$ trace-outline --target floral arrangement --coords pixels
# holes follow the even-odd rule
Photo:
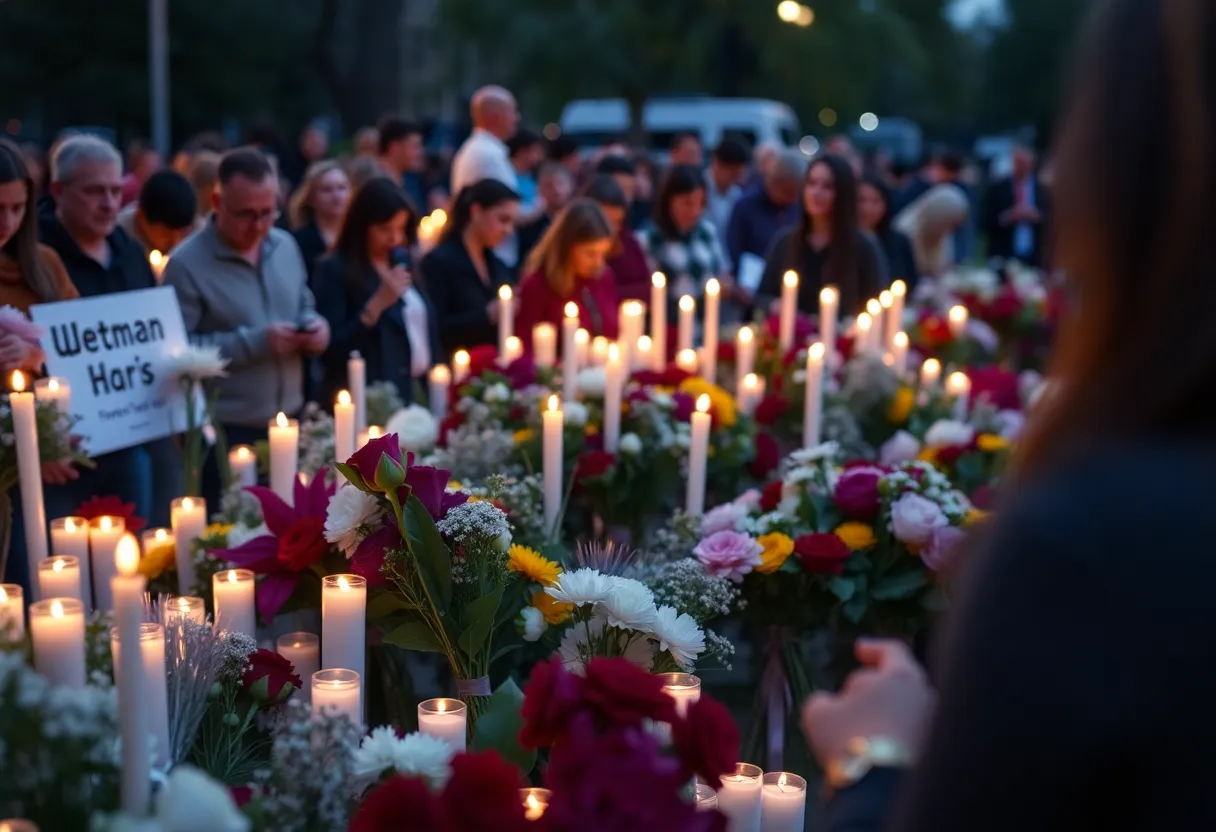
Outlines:
[[[184,480],[182,493],[187,496],[201,495],[202,469],[208,449],[207,434],[216,439],[211,417],[218,391],[214,391],[208,396],[205,390],[206,382],[227,376],[228,360],[221,355],[218,347],[189,346],[171,359],[166,369],[167,375],[182,387],[185,394],[186,418],[182,455]],[[227,460],[225,451],[221,465],[226,466]]]

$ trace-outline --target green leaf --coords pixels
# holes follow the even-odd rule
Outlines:
[[[856,585],[854,581],[838,576],[833,576],[828,581],[828,587],[837,598],[842,602],[848,602],[853,598],[856,592]]]
[[[452,557],[433,520],[416,496],[411,495],[402,508],[402,516],[410,551],[414,558],[436,611],[441,616],[445,616],[451,602],[452,588]]]
[[[523,776],[527,776],[536,765],[536,751],[525,749],[519,744],[518,736],[523,724],[521,710],[524,699],[523,693],[513,679],[508,678],[493,694],[489,703],[477,721],[472,751],[480,751],[492,749],[498,751],[502,757],[516,766]]]
[[[445,653],[444,648],[430,627],[419,621],[411,621],[403,624],[384,635],[384,642],[404,649],[422,652],[430,652]]]
[[[370,621],[386,617],[395,612],[406,610],[417,610],[416,605],[410,603],[391,591],[384,591],[370,598],[367,605],[367,617]]]
[[[365,493],[377,493],[374,489],[368,486],[356,467],[343,462],[335,462],[334,464],[337,470],[346,478],[349,483]]]
[[[855,624],[859,624],[865,616],[868,609],[868,600],[864,594],[858,594],[848,602],[842,606],[842,612],[849,621]]]
[[[927,585],[928,579],[924,571],[918,569],[901,574],[888,577],[875,585],[871,592],[871,597],[876,600],[900,600],[907,599]]]
[[[503,588],[499,587],[494,592],[476,599],[469,604],[464,613],[464,629],[459,638],[458,646],[472,662],[478,653],[487,646],[494,627],[495,616],[503,594]]]
[[[525,645],[521,642],[516,642],[499,647],[490,658],[488,665],[491,666],[500,659],[520,649]]]

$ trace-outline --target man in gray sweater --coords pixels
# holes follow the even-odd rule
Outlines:
[[[277,183],[269,160],[254,148],[241,148],[228,152],[221,161],[213,215],[206,225],[177,247],[164,269],[164,283],[176,288],[187,332],[193,344],[217,347],[228,362],[228,377],[218,380],[217,418],[230,444],[252,443],[266,438],[269,423],[280,411],[294,417],[304,405],[304,357],[321,355],[331,339],[326,320],[316,313],[303,258],[291,234],[273,227],[279,215]],[[204,496],[217,497],[218,484],[211,464],[204,476]]]

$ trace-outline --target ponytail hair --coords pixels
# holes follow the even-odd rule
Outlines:
[[[522,199],[516,191],[501,181],[487,178],[479,181],[462,189],[455,198],[450,218],[446,224],[442,240],[460,239],[468,227],[474,205],[486,210],[508,202],[518,202]]]

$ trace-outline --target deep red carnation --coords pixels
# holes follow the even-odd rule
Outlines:
[[[76,516],[91,520],[104,516],[119,517],[123,519],[125,531],[136,534],[146,526],[147,520],[135,514],[136,506],[132,503],[126,503],[116,496],[95,496],[84,501],[76,510]]]
[[[536,383],[537,369],[534,357],[530,355],[524,355],[510,363],[504,371],[509,386],[513,389],[522,389]]]
[[[596,659],[588,663],[582,695],[587,707],[595,713],[601,726],[640,726],[645,719],[661,722],[672,722],[675,717],[674,700],[664,691],[662,678],[644,671],[622,658]]]
[[[757,424],[768,427],[775,425],[778,421],[788,413],[790,406],[790,400],[782,395],[770,392],[759,402],[754,412],[754,418]]]
[[[583,453],[579,457],[575,474],[575,480],[579,483],[606,475],[616,464],[616,457],[613,453],[601,450],[591,450]]]
[[[869,464],[845,469],[839,477],[833,495],[833,499],[836,505],[847,518],[860,521],[871,521],[880,509],[881,499],[878,488],[880,479],[886,472],[875,466]]]
[[[571,720],[582,705],[583,678],[567,671],[558,657],[549,661],[535,665],[524,691],[524,699],[521,711],[523,726],[519,735],[519,741],[525,748],[549,748],[567,731]]]
[[[759,507],[766,513],[776,510],[781,501],[783,493],[783,483],[780,481],[774,481],[766,485],[762,492]]]
[[[253,798],[254,794],[252,788],[248,786],[229,786],[229,792],[233,800],[238,807],[242,807],[249,803]]]
[[[409,777],[394,775],[370,791],[359,803],[347,828],[347,832],[387,832],[399,830],[403,832],[432,832],[443,829],[440,803],[425,781],[418,777]]]
[[[813,533],[801,536],[795,540],[794,552],[800,559],[804,569],[809,573],[838,575],[842,573],[845,562],[851,555],[851,551],[841,538],[831,533]]]
[[[249,655],[249,664],[242,677],[242,687],[256,701],[263,704],[277,704],[286,700],[293,691],[302,687],[302,682],[291,662],[279,653],[264,649],[258,649]]]
[[[761,432],[755,436],[755,453],[749,464],[749,471],[754,478],[761,480],[777,467],[780,461],[780,451],[775,439],[767,432]]]
[[[690,776],[695,775],[716,789],[721,787],[720,775],[733,771],[740,753],[740,735],[738,727],[728,709],[721,703],[709,696],[703,695],[689,707],[685,717],[672,724],[672,740],[682,762]]]
[[[518,792],[524,784],[516,768],[507,762],[495,751],[459,754],[452,761],[452,775],[440,797],[443,819],[442,832],[526,832],[531,828]]]
[[[951,445],[936,449],[935,453],[937,461],[943,465],[948,466],[954,465],[963,454],[969,451],[975,446],[972,442],[965,445]]]
[[[304,517],[299,520],[278,537],[278,549],[276,557],[280,565],[287,570],[297,572],[304,570],[319,562],[325,557],[330,545],[324,538],[324,519],[319,517]]]

